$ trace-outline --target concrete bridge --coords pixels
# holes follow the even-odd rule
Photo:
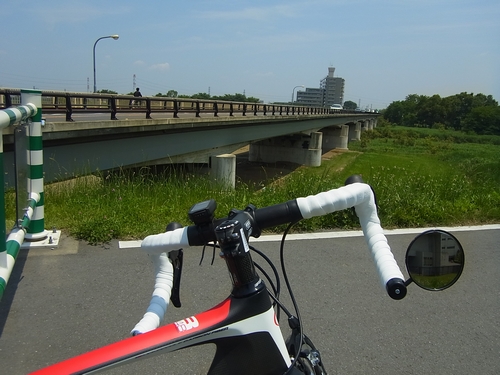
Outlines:
[[[121,114],[119,105],[114,105],[114,120],[99,119],[99,114],[107,111],[76,112],[82,116],[74,122],[60,116],[61,110],[42,103],[42,117],[46,119],[43,131],[43,148],[45,181],[49,182],[89,173],[123,167],[171,163],[212,163],[214,156],[231,153],[244,146],[250,145],[249,160],[254,161],[270,162],[287,161],[312,166],[320,166],[322,154],[334,148],[347,149],[349,141],[360,140],[361,130],[375,127],[378,114],[372,113],[322,110],[292,106],[277,106],[252,103],[245,103],[251,110],[234,111],[243,103],[214,103],[210,101],[197,101],[186,99],[171,106],[178,111],[172,116],[173,111],[157,111],[151,120],[151,103],[145,117],[146,107],[129,109],[130,97],[126,96],[116,98],[127,102]],[[13,185],[13,149],[15,130],[11,128],[9,132],[4,132],[4,158],[6,165],[6,184]],[[192,110],[183,110],[187,102]],[[89,96],[97,94],[78,94]],[[209,108],[203,112],[200,108]]]

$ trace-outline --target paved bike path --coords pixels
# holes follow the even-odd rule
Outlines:
[[[500,284],[497,279],[500,266],[500,228],[476,231],[453,231],[463,245],[466,255],[466,266],[462,277],[454,287],[442,292],[429,293],[412,286],[404,301],[392,301],[383,291],[362,237],[323,238],[325,234],[317,234],[309,241],[291,237],[286,246],[287,267],[302,314],[306,332],[320,349],[328,372],[342,374],[471,374],[500,374]],[[0,361],[2,374],[24,374],[46,365],[126,337],[147,306],[152,290],[152,267],[146,255],[136,248],[120,248],[116,240],[105,246],[90,246],[63,236],[57,249],[26,249],[20,253],[0,307]],[[201,249],[196,248],[185,251],[185,265],[181,288],[182,309],[169,308],[167,321],[176,321],[213,306],[228,295],[230,285],[223,261],[217,257],[211,266],[212,253],[208,249],[200,267]],[[117,368],[111,374],[203,374],[214,348],[195,348]],[[398,262],[402,265],[405,251],[414,234],[395,233],[388,237]],[[277,261],[278,257],[278,242],[255,241],[255,245]]]

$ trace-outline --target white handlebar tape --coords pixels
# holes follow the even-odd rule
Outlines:
[[[377,213],[373,191],[369,185],[362,183],[354,183],[343,187],[303,198],[297,198],[297,203],[302,215],[305,219],[330,213],[352,207],[354,207],[359,218],[362,229],[370,251],[374,260],[384,288],[391,279],[396,279],[405,280],[395,260],[381,226]]]
[[[170,299],[173,282],[173,267],[168,257],[167,252],[181,248],[185,248],[189,247],[187,232],[187,228],[179,228],[175,230],[148,236],[142,241],[141,248],[149,254],[155,266],[155,288],[148,308],[142,319],[132,330],[130,334],[135,335],[147,332],[158,328],[165,315]]]
[[[153,330],[159,327],[168,307],[173,283],[173,267],[166,253],[163,253],[159,255],[155,254],[151,255],[152,260],[155,266],[155,274],[156,272],[154,291],[148,308],[142,319],[136,325],[131,332],[132,335],[135,335]]]
[[[148,236],[142,241],[141,248],[149,254],[159,254],[167,252],[181,248],[186,248],[190,246],[188,241],[187,232],[187,227],[181,227],[183,228],[178,228],[172,231],[169,231],[162,233]]]

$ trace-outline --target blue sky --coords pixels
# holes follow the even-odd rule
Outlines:
[[[242,93],[267,101],[290,101],[294,86],[319,87],[319,81],[327,75],[329,65],[335,67],[335,76],[345,78],[345,100],[352,100],[364,107],[383,108],[396,100],[402,100],[409,94],[450,96],[461,92],[485,93],[500,101],[500,2],[496,0],[324,0],[208,1],[194,0],[178,1],[156,0],[129,1],[79,0],[1,0],[3,42],[0,46],[0,87],[29,88],[86,92],[93,90],[93,66],[92,51],[94,43],[101,36],[119,34],[119,40],[107,39],[99,41],[96,47],[97,89],[111,89],[123,94],[133,90],[133,75],[144,96],[173,89],[187,95],[210,91],[211,95]]]

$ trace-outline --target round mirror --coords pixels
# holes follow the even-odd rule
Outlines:
[[[464,267],[464,252],[462,247],[458,240],[451,234],[442,230],[430,230],[419,235],[412,241],[407,250],[406,255],[406,267],[412,281],[419,286],[427,290],[436,291],[446,289],[455,283],[460,276]]]

